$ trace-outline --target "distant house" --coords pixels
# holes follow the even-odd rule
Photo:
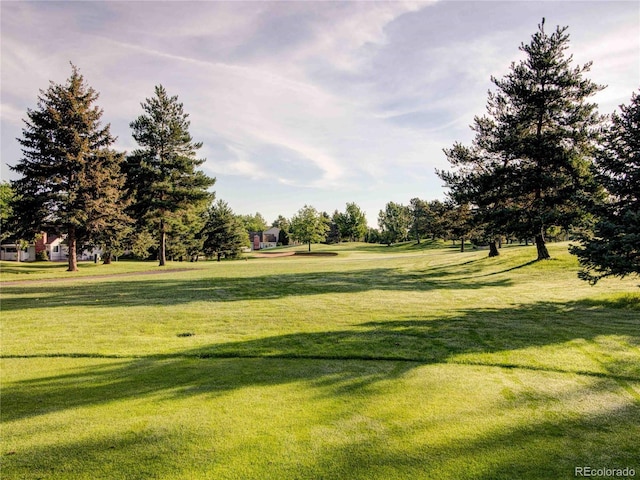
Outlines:
[[[63,241],[63,237],[54,233],[43,232],[36,241],[35,246],[35,252],[37,254],[45,250],[50,261],[55,261],[68,260],[68,247]]]
[[[31,261],[35,260],[35,248],[33,245],[29,245],[26,249],[20,249],[19,245],[15,243],[3,243],[0,247],[0,260],[17,261],[18,259],[18,253],[20,256],[19,261],[23,262],[26,261]]]
[[[66,261],[69,255],[68,248],[64,236],[49,232],[43,232],[37,237],[36,242],[29,245],[26,250],[20,251],[20,261],[35,261],[41,252],[46,252],[47,258],[51,261]],[[16,261],[18,258],[18,245],[14,243],[3,243],[0,247],[0,260]],[[91,251],[84,251],[78,255],[78,260],[91,260],[102,255],[101,249],[94,249]]]
[[[280,229],[276,227],[273,227],[265,231],[257,232],[249,232],[249,236],[252,250],[258,250],[276,247],[278,244],[278,240],[280,232]]]

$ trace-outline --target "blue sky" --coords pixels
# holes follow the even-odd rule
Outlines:
[[[71,61],[99,93],[104,122],[110,123],[119,149],[131,151],[135,146],[128,124],[142,113],[140,105],[159,83],[182,101],[190,116],[192,137],[204,143],[199,155],[207,159],[203,169],[216,179],[216,196],[227,201],[237,214],[260,212],[270,222],[280,214],[289,217],[307,203],[330,213],[352,201],[363,207],[373,227],[379,210],[389,201],[407,204],[411,198],[444,199],[444,191],[433,170],[449,167],[442,150],[457,141],[470,142],[473,116],[484,114],[491,76],[504,77],[512,61],[520,59],[519,44],[528,43],[543,16],[548,30],[568,24],[575,65],[593,61],[589,79],[609,86],[595,97],[602,113],[610,113],[640,87],[640,2],[580,1],[296,2],[124,2],[1,2],[1,178],[13,178],[8,166],[20,159],[21,120],[29,108],[35,108],[39,90],[69,78]]]

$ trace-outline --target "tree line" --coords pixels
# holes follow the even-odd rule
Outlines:
[[[546,33],[544,18],[528,44],[520,44],[524,59],[512,63],[508,75],[491,79],[495,88],[489,91],[485,116],[476,116],[471,127],[475,135],[469,146],[457,142],[444,151],[452,169],[435,171],[448,190],[445,201],[412,198],[407,206],[389,201],[378,215],[378,230],[368,227],[364,212],[354,202],[330,215],[306,204],[290,220],[281,215],[271,225],[280,228],[279,243],[286,245],[291,240],[308,244],[320,242],[363,241],[390,244],[410,239],[435,238],[459,239],[462,250],[467,240],[488,245],[490,257],[499,255],[498,244],[504,239],[535,243],[538,261],[550,258],[546,243],[549,237],[560,236],[577,241],[569,250],[578,257],[583,268],[580,277],[593,283],[605,277],[640,273],[640,207],[640,95],[633,92],[630,103],[610,116],[601,115],[590,98],[605,87],[586,79],[592,63],[574,67],[572,56],[565,54],[570,44],[566,26]],[[102,110],[95,105],[98,96],[72,64],[72,75],[64,85],[53,84],[39,95],[36,109],[28,110],[20,142],[24,156],[12,169],[22,177],[2,187],[2,232],[12,232],[17,239],[27,239],[50,227],[66,234],[69,251],[69,271],[77,270],[76,253],[80,247],[100,247],[106,260],[127,250],[142,258],[154,254],[162,266],[168,257],[195,259],[202,254],[215,257],[238,255],[249,239],[248,232],[263,232],[268,226],[262,215],[237,215],[211,191],[216,180],[199,169],[205,161],[196,155],[203,143],[195,142],[189,133],[188,115],[176,96],[169,96],[161,85],[155,88],[154,96],[141,103],[142,114],[129,124],[138,147],[129,154],[115,151],[109,125],[101,126]]]

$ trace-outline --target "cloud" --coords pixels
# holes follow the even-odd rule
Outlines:
[[[468,127],[474,115],[483,114],[491,75],[502,77],[519,54],[518,44],[528,41],[541,17],[547,15],[550,24],[570,24],[576,61],[594,60],[593,79],[611,86],[597,97],[603,109],[628,100],[638,78],[638,20],[628,2],[380,2],[51,2],[2,2],[2,162],[18,159],[19,117],[35,106],[38,89],[47,88],[49,80],[62,83],[70,74],[69,60],[79,66],[88,83],[101,93],[98,103],[104,110],[103,121],[111,123],[120,149],[134,149],[128,123],[142,113],[140,102],[153,95],[153,86],[162,83],[171,95],[178,95],[190,117],[193,138],[204,143],[201,155],[206,158],[205,171],[219,178],[215,188],[244,206],[253,193],[269,194],[271,208],[283,208],[281,212],[264,212],[268,218],[316,200],[318,208],[332,210],[360,197],[372,215],[389,200],[408,202],[402,195],[432,198],[443,195],[433,169],[447,167],[442,149],[457,141],[468,142],[473,134]],[[378,207],[373,206],[373,197],[380,198]],[[259,210],[262,201],[248,211]]]

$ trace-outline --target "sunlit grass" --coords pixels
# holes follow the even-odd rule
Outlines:
[[[11,264],[1,279],[34,278],[41,280],[2,285],[2,478],[256,478],[502,479],[573,478],[575,466],[631,466],[640,471],[640,298],[637,279],[604,280],[594,288],[576,278],[576,260],[566,253],[566,244],[551,245],[554,261],[532,262],[536,247],[507,247],[498,259],[488,259],[486,251],[459,252],[444,245],[410,243],[391,247],[363,245],[315,246],[312,251],[339,253],[332,257],[286,257],[178,265],[165,273],[77,278],[60,269],[35,277],[17,272],[33,266]],[[153,263],[120,262],[116,265],[80,269],[121,274],[157,269]]]

